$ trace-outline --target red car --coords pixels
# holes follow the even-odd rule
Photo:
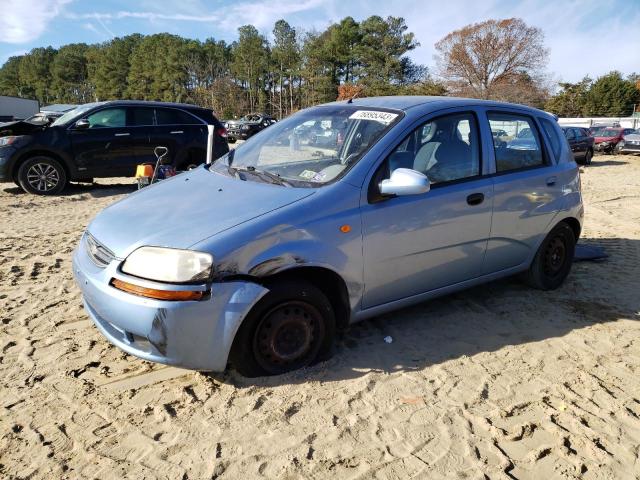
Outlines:
[[[623,138],[627,134],[632,133],[634,129],[630,129],[618,127],[600,127],[593,130],[591,133],[594,138],[594,150],[598,152],[613,153],[616,146]]]

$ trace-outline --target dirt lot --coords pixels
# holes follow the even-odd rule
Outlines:
[[[71,254],[85,226],[98,211],[133,190],[132,179],[101,180],[98,186],[74,186],[61,198],[41,198],[20,193],[10,184],[0,186],[0,478],[200,479],[219,478],[572,478],[640,478],[640,157],[600,156],[582,174],[587,217],[582,242],[604,245],[611,256],[606,263],[576,263],[567,283],[558,292],[535,292],[512,280],[498,282],[358,324],[339,340],[334,358],[303,372],[249,382],[232,373],[210,376],[151,364],[122,353],[103,339],[85,314],[71,274]],[[382,340],[387,334],[395,339],[391,345]]]

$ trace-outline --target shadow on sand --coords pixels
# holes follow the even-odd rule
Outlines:
[[[603,291],[604,286],[620,284],[622,275],[635,284],[640,284],[640,241],[628,239],[580,239],[586,244],[603,246],[610,256],[609,260],[598,262],[583,262],[573,265],[573,270],[564,285],[559,290],[546,292],[531,289],[514,278],[508,278],[443,297],[355,324],[338,336],[331,358],[307,369],[275,377],[244,378],[230,368],[224,374],[207,374],[215,380],[241,387],[250,386],[269,387],[313,381],[329,382],[357,378],[373,371],[390,373],[415,371],[464,356],[470,356],[483,352],[495,352],[507,346],[536,342],[564,336],[573,330],[596,324],[615,321],[621,318],[637,319],[640,308],[640,298],[618,297],[610,289]],[[394,339],[390,345],[382,340],[388,335]]]

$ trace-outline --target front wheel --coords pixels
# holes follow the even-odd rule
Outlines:
[[[335,328],[335,316],[329,300],[319,289],[305,282],[295,282],[286,281],[275,284],[269,291],[256,305],[244,321],[237,333],[230,355],[231,363],[238,372],[247,377],[254,377],[264,375],[276,375],[308,366],[323,353],[328,352],[332,344]]]
[[[46,195],[54,195],[60,193],[65,187],[67,182],[67,178],[65,170],[59,162],[52,158],[44,156],[38,156],[29,159],[21,165],[18,171],[18,181],[21,187],[26,191],[33,194]]]
[[[531,265],[524,278],[529,285],[540,290],[550,290],[557,289],[564,281],[570,271],[574,255],[576,240],[574,232],[569,225],[563,222],[554,227],[541,244]]]
[[[593,155],[593,151],[590,149],[589,149],[586,154],[584,160],[584,165],[590,165],[592,161]]]

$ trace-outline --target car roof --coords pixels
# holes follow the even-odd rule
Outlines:
[[[190,109],[207,110],[206,108],[191,104],[171,102],[150,101],[136,100],[109,100],[111,101],[97,102],[96,101],[95,105],[112,105],[135,106],[146,106],[169,107],[177,108]]]
[[[375,108],[385,108],[406,111],[416,107],[429,105],[434,109],[461,106],[479,105],[489,107],[516,107],[525,109],[549,116],[552,114],[525,105],[489,100],[484,100],[471,98],[440,96],[381,96],[379,97],[372,97],[356,98],[351,100],[350,104],[357,106]],[[324,104],[327,105],[338,105],[349,103],[349,100],[342,100]]]

